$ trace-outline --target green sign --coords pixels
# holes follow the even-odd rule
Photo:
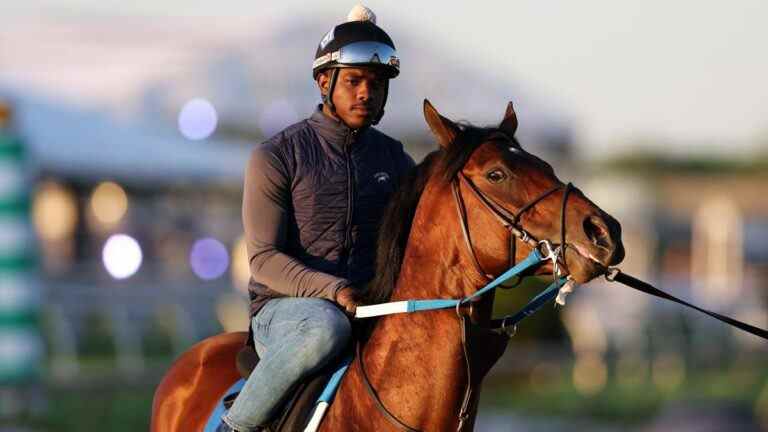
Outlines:
[[[34,236],[31,223],[29,202],[30,180],[29,173],[25,171],[26,164],[23,143],[6,132],[0,130],[0,384],[22,384],[38,378],[41,369],[44,352],[38,321],[40,305],[40,288],[36,281]]]

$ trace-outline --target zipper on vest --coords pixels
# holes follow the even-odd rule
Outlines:
[[[346,223],[346,229],[344,247],[345,251],[343,258],[348,261],[351,251],[352,221],[353,211],[354,187],[351,151],[352,153],[352,146],[357,134],[357,130],[353,130],[347,135],[344,149],[345,151],[347,177],[348,193],[348,201]],[[350,269],[351,268],[347,267],[347,273],[349,277]],[[349,262],[345,262],[345,267]]]

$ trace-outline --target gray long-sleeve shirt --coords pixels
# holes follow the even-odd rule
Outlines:
[[[334,300],[336,292],[344,286],[359,287],[373,277],[375,244],[380,218],[390,196],[402,175],[413,166],[413,161],[404,151],[401,143],[372,128],[353,131],[342,123],[325,115],[318,109],[311,117],[290,127],[258,146],[252,152],[245,173],[242,215],[251,274],[249,289],[252,316],[269,299],[282,296],[319,297]]]

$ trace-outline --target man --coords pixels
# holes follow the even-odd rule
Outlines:
[[[252,431],[267,423],[290,391],[300,380],[338,357],[350,342],[350,322],[344,313],[353,314],[362,288],[373,276],[377,227],[385,206],[398,181],[413,165],[413,160],[404,152],[402,144],[371,127],[382,118],[388,92],[388,81],[399,74],[399,63],[392,40],[375,22],[375,17],[369,9],[357,5],[350,14],[349,21],[334,27],[320,42],[313,65],[313,75],[321,92],[323,103],[308,119],[291,126],[254,149],[246,169],[243,202],[243,219],[250,265],[251,328],[256,349],[261,359],[223,420],[220,431]]]

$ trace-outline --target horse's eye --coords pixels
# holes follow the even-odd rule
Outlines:
[[[507,175],[500,169],[495,169],[490,171],[486,174],[486,178],[492,183],[499,183],[503,181],[507,178]]]

